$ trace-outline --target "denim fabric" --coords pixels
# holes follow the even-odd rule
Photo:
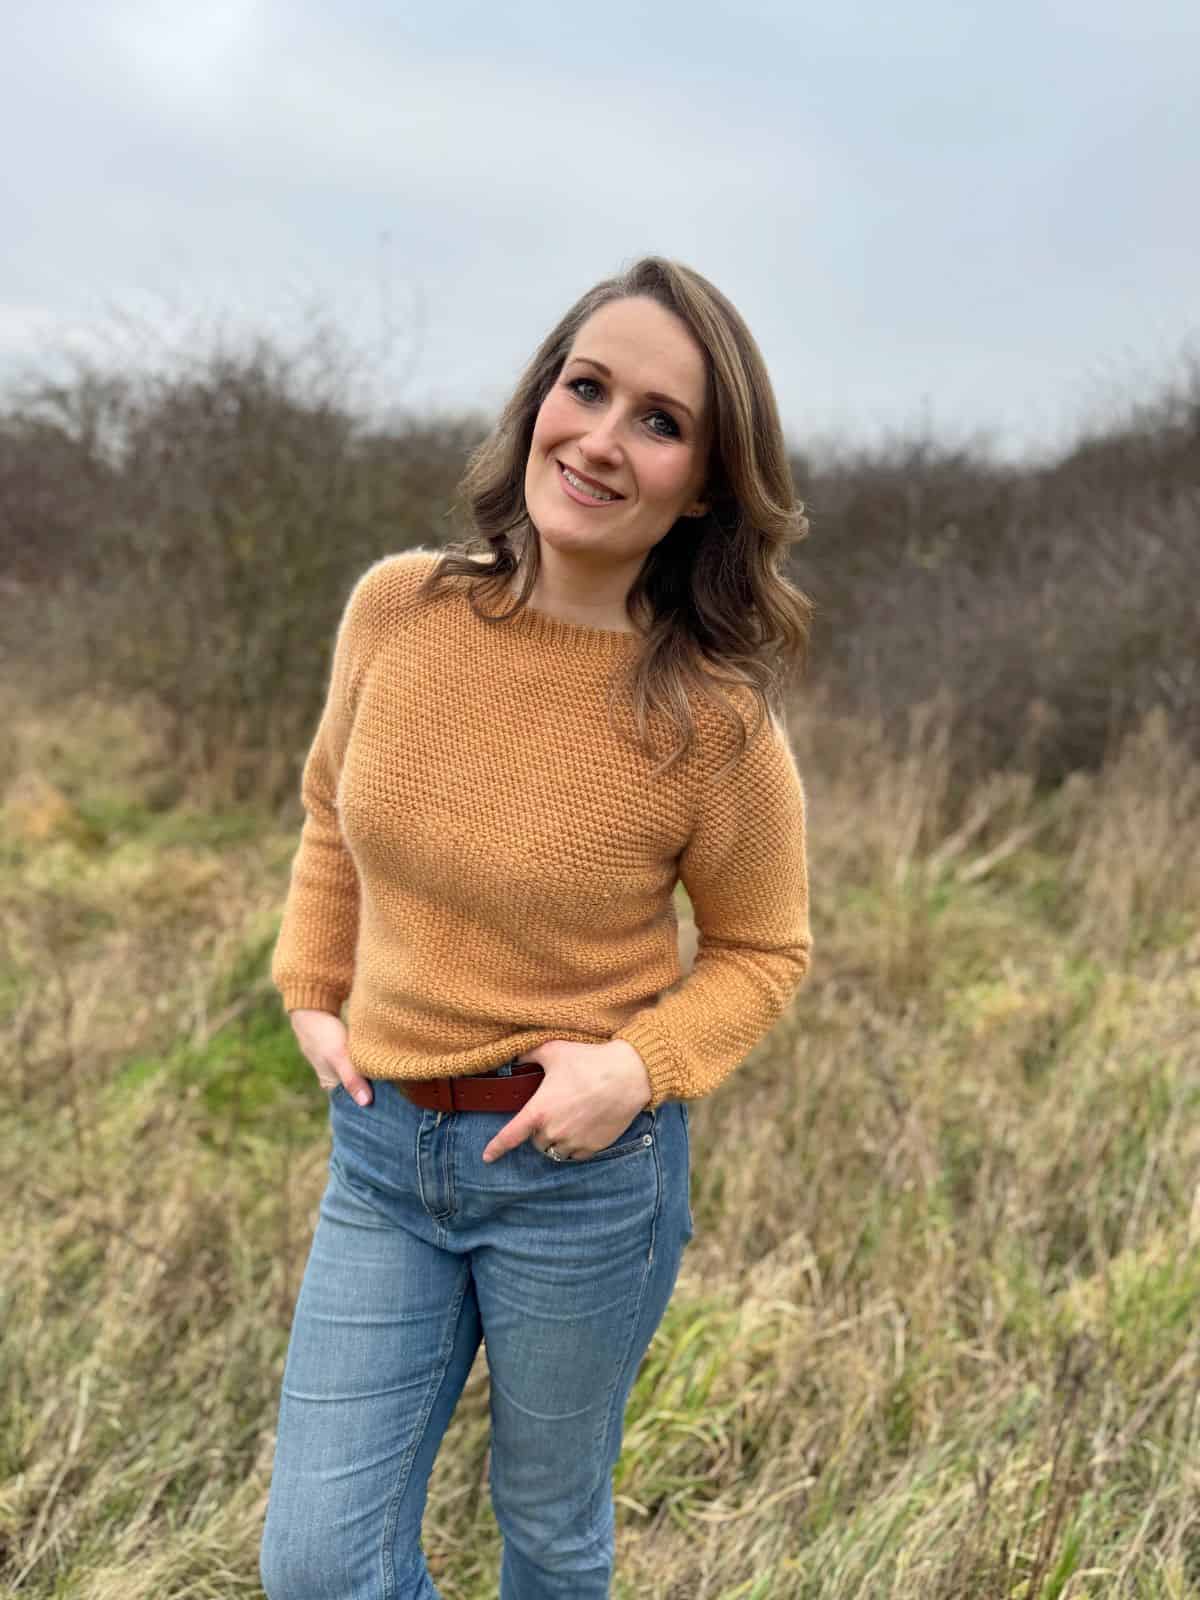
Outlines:
[[[503,1540],[499,1600],[598,1600],[609,1595],[614,1555],[612,1472],[620,1450],[624,1409],[636,1371],[668,1303],[691,1231],[688,1114],[682,1101],[640,1112],[611,1145],[585,1160],[556,1163],[529,1140],[488,1165],[481,1150],[514,1112],[428,1112],[413,1105],[393,1083],[376,1079],[374,1105],[361,1109],[340,1086],[330,1096],[332,1147],[328,1179],[296,1308],[283,1379],[274,1467],[261,1553],[261,1576],[269,1600],[438,1600],[419,1542],[429,1474],[482,1337],[490,1375],[490,1493]]]

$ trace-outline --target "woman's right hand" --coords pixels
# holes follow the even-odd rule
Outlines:
[[[340,1017],[318,1009],[297,1009],[290,1012],[289,1016],[300,1050],[313,1068],[321,1087],[329,1093],[341,1083],[360,1106],[369,1105],[373,1098],[371,1083],[356,1072],[350,1060],[347,1043],[348,1032]]]

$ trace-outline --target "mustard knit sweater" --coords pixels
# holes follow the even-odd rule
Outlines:
[[[417,598],[417,587],[438,553],[420,548],[377,560],[357,581],[339,622],[326,702],[302,774],[305,814],[270,973],[286,1007],[346,1012],[349,1055],[369,1080],[479,1073],[554,1038],[597,1043],[620,1037],[640,1053],[653,1088],[649,1106],[707,1095],[725,1079],[778,1019],[807,972],[810,954],[804,792],[786,734],[768,718],[732,773],[715,783],[712,774],[738,747],[730,722],[697,697],[694,747],[666,776],[652,777],[653,760],[635,747],[629,695],[618,698],[615,734],[606,713],[606,685],[637,657],[638,635],[565,622],[528,607],[505,622],[482,621],[472,613],[464,581],[452,579],[437,597]],[[681,983],[673,889],[681,879],[691,900],[699,937],[694,968]]]

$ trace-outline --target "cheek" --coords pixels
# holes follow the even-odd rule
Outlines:
[[[694,471],[694,461],[691,453],[671,452],[671,459],[664,459],[665,453],[648,459],[639,475],[644,495],[657,503],[670,504],[690,497]]]
[[[552,390],[540,408],[536,418],[531,442],[534,449],[544,450],[548,444],[558,441],[567,430],[569,423],[569,412],[558,390]]]

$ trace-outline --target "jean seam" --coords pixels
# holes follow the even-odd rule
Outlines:
[[[435,1222],[439,1220],[438,1216],[431,1208],[425,1190],[422,1158],[421,1143],[425,1120],[423,1113],[415,1127],[413,1139],[413,1165],[420,1202],[427,1215]]]
[[[411,1445],[399,1470],[398,1480],[390,1498],[385,1518],[380,1554],[385,1600],[393,1600],[396,1590],[395,1564],[393,1547],[401,1500],[407,1488],[412,1465],[428,1424],[437,1395],[444,1380],[453,1349],[458,1321],[469,1277],[469,1267],[464,1263],[455,1297],[447,1321],[442,1350],[430,1382],[423,1411],[418,1427],[414,1429]]]
[[[695,1236],[695,1219],[691,1196],[692,1180],[692,1150],[689,1115],[687,1109],[686,1102],[679,1102],[684,1135],[684,1142],[687,1165],[686,1208],[689,1232],[689,1240]]]
[[[596,1454],[601,1454],[612,1429],[614,1405],[620,1382],[620,1376],[625,1370],[635,1339],[652,1267],[658,1222],[661,1213],[663,1197],[662,1165],[657,1138],[652,1148],[656,1171],[657,1186],[656,1201],[650,1227],[650,1241],[629,1326],[623,1359],[616,1369],[606,1404],[603,1425]]]
[[[455,1131],[452,1121],[444,1130],[442,1153],[442,1175],[446,1193],[446,1211],[440,1221],[453,1216],[457,1209],[453,1153],[453,1135]],[[455,1113],[450,1112],[450,1119],[454,1119]]]

